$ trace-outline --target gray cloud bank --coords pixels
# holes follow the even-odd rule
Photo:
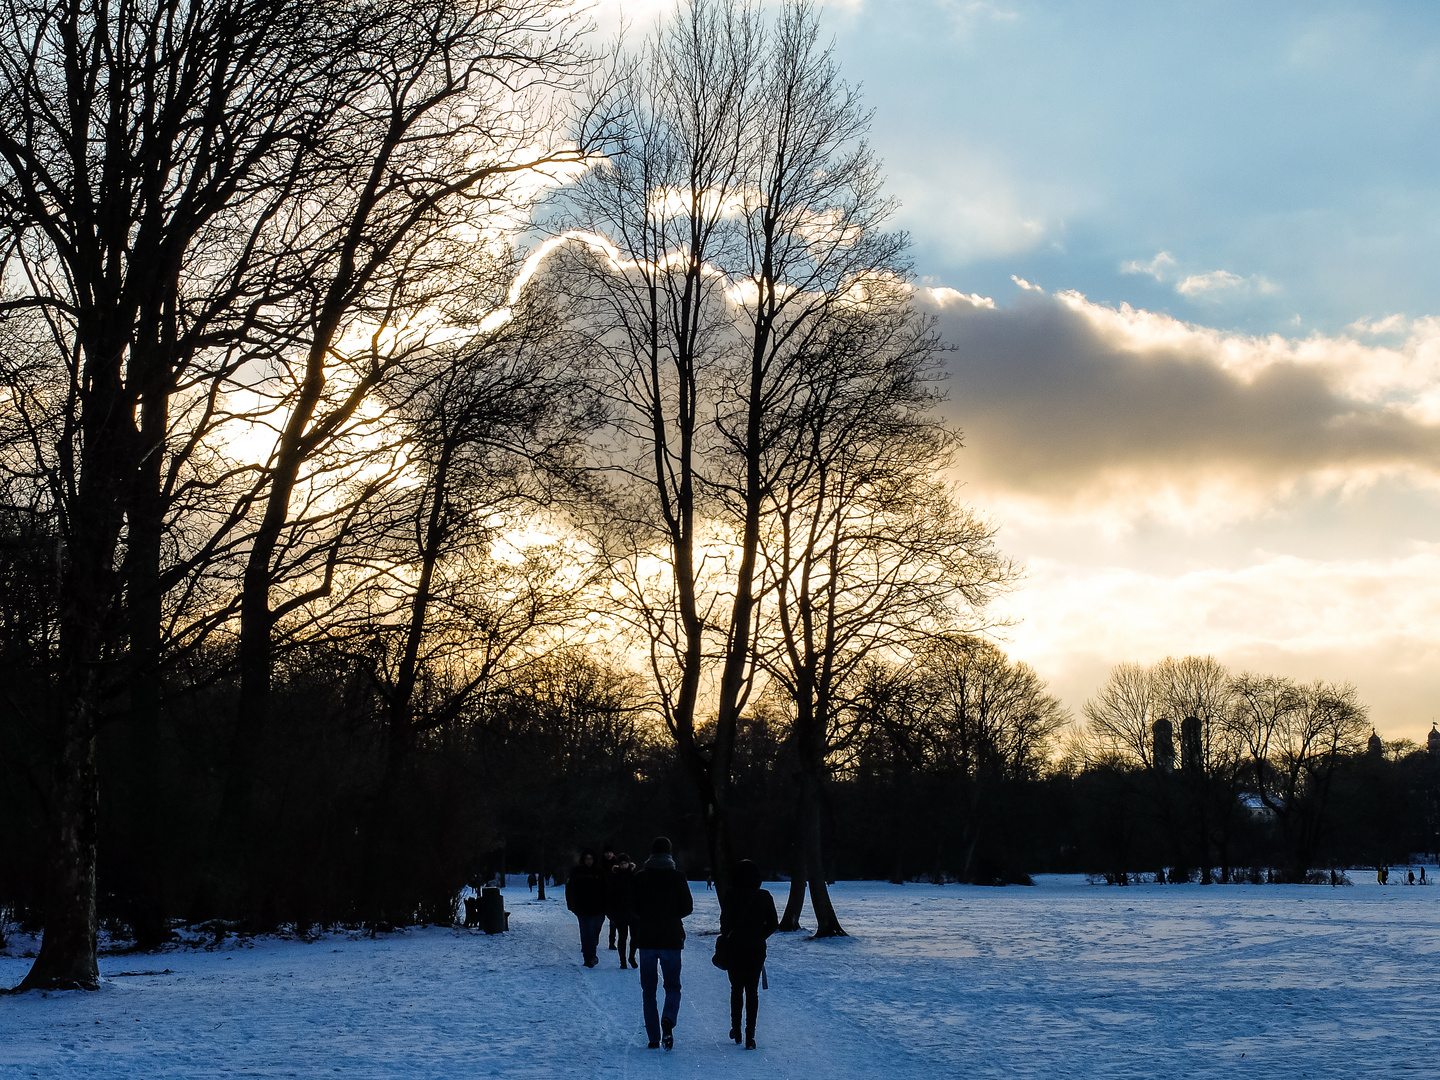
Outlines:
[[[1092,304],[1077,294],[1047,294],[1030,287],[1008,308],[946,290],[921,290],[921,303],[937,317],[939,331],[956,350],[946,361],[951,374],[949,411],[966,431],[965,472],[980,471],[986,484],[1044,498],[1079,491],[1122,475],[1198,477],[1207,472],[1270,485],[1317,473],[1408,470],[1440,475],[1440,423],[1425,410],[1426,393],[1437,391],[1429,371],[1437,337],[1433,321],[1414,324],[1407,344],[1391,349],[1349,338],[1248,338],[1184,324],[1165,316]]]

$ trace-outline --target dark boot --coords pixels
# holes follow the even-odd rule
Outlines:
[[[662,1045],[664,1049],[668,1051],[673,1050],[674,1042],[673,1036],[674,1024],[667,1019],[662,1018],[661,1024],[662,1028]]]

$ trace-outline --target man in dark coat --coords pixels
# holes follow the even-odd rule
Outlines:
[[[720,929],[725,941],[728,974],[731,985],[731,1039],[740,1043],[742,1000],[745,1007],[745,1044],[747,1049],[755,1049],[755,1029],[758,1006],[758,986],[766,957],[766,939],[778,929],[778,916],[772,895],[761,887],[761,876],[757,865],[747,858],[736,865],[734,885],[722,900]]]
[[[630,912],[633,902],[633,881],[635,869],[627,854],[622,853],[610,870],[607,889],[607,913],[612,932],[618,931],[618,935],[621,969],[627,968],[627,940],[629,936]],[[629,946],[629,966],[638,967],[636,952],[637,947],[631,936]]]
[[[597,949],[600,933],[605,920],[606,903],[605,890],[606,884],[597,865],[593,851],[586,850],[581,853],[580,863],[573,869],[566,885],[566,905],[578,918],[584,964],[588,969],[598,964]]]
[[[631,908],[631,927],[640,960],[640,977],[645,1022],[650,1048],[673,1049],[673,1034],[681,998],[681,957],[685,936],[682,919],[693,912],[693,900],[686,880],[675,865],[669,840],[661,835],[652,842],[652,854],[633,879],[633,898]],[[663,1012],[657,1011],[657,963],[662,973],[665,992]]]

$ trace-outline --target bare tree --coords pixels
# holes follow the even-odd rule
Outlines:
[[[622,118],[623,134],[602,168],[592,170],[576,185],[570,205],[588,246],[566,251],[567,288],[590,302],[589,323],[611,367],[608,389],[614,414],[613,468],[622,486],[606,542],[629,602],[629,618],[648,646],[658,703],[684,771],[702,806],[713,865],[725,885],[731,859],[727,798],[735,722],[749,689],[756,537],[740,523],[715,523],[703,477],[720,440],[713,419],[721,398],[746,392],[733,384],[733,365],[741,342],[724,286],[741,238],[733,220],[750,195],[749,144],[760,125],[761,24],[754,10],[734,4],[694,0],[678,7],[674,17],[618,77],[613,113]],[[717,655],[723,671],[714,740],[708,748],[696,741],[696,716],[708,671]]]
[[[611,361],[617,421],[615,469],[627,482],[615,562],[625,571],[635,624],[649,644],[662,712],[704,811],[713,865],[724,888],[732,859],[727,804],[737,725],[754,686],[763,584],[762,537],[779,478],[800,459],[791,425],[817,371],[815,358],[841,338],[835,324],[876,292],[903,286],[905,239],[882,228],[892,206],[882,197],[878,167],[863,138],[870,118],[818,39],[814,10],[805,3],[787,4],[768,29],[748,4],[690,0],[624,76],[627,141],[576,187],[574,236],[586,241],[571,266],[587,271],[593,326]],[[707,745],[696,743],[696,711],[705,695],[716,716]]]
[[[1180,658],[1167,657],[1147,667],[1132,662],[1115,666],[1101,691],[1083,707],[1088,724],[1083,739],[1090,756],[1144,771],[1130,782],[1152,804],[1170,841],[1173,872],[1185,878],[1198,863],[1203,884],[1212,882],[1213,853],[1219,854],[1222,867],[1228,867],[1228,842],[1238,814],[1238,766],[1242,749],[1229,720],[1231,699],[1230,672],[1212,656],[1189,656]]]
[[[1335,772],[1347,758],[1360,753],[1366,745],[1367,711],[1353,685],[1316,682],[1301,686],[1286,678],[1244,673],[1230,684],[1233,700],[1229,722],[1244,747],[1254,792],[1280,825],[1287,863],[1282,872],[1285,881],[1301,883],[1311,869],[1322,837],[1326,809]]]
[[[389,738],[387,777],[393,777],[416,734],[454,719],[484,682],[495,677],[524,643],[582,621],[579,607],[593,580],[589,570],[552,543],[511,545],[507,539],[583,493],[585,479],[580,460],[584,440],[602,418],[576,339],[565,330],[556,300],[532,286],[498,323],[456,343],[442,346],[379,389],[394,418],[387,433],[407,454],[407,477],[387,497],[388,533],[369,542],[385,571],[376,579],[356,617],[378,636],[374,675],[383,697]],[[452,671],[448,694],[417,712],[414,699],[420,679],[441,669]]]
[[[1147,768],[1154,767],[1153,726],[1159,716],[1154,685],[1150,671],[1139,663],[1121,663],[1113,668],[1106,682],[1094,698],[1086,702],[1083,712],[1088,724],[1087,733],[1092,741],[1093,752],[1133,762]]]
[[[1045,683],[1027,664],[1011,662],[997,646],[970,635],[948,635],[938,639],[920,656],[918,667],[927,706],[926,730],[930,744],[931,769],[958,778],[967,815],[961,839],[966,848],[959,864],[961,878],[971,879],[977,845],[995,816],[989,805],[1003,786],[1033,780],[1039,777],[1070,717],[1059,700],[1047,692]]]
[[[17,0],[0,5],[0,248],[6,292],[0,314],[31,313],[48,330],[47,370],[10,371],[18,406],[32,429],[30,471],[43,479],[59,518],[65,555],[61,580],[61,640],[54,709],[58,750],[50,795],[53,842],[45,940],[25,987],[95,986],[95,729],[106,718],[125,712],[145,727],[154,724],[166,592],[185,574],[162,549],[174,501],[188,484],[192,453],[213,419],[204,404],[238,369],[235,350],[252,332],[259,309],[275,300],[274,256],[261,237],[291,194],[316,131],[332,121],[344,80],[332,62],[337,6],[324,3],[226,2],[179,4],[162,0]],[[172,401],[187,394],[195,407],[172,413]]]
[[[859,675],[872,657],[905,657],[934,635],[976,626],[979,609],[1013,577],[1013,568],[993,547],[994,527],[958,504],[941,476],[952,463],[959,437],[936,416],[935,340],[909,305],[908,291],[896,283],[883,293],[872,287],[866,303],[828,313],[825,333],[811,338],[814,353],[795,364],[804,377],[765,457],[767,488],[760,548],[765,569],[769,615],[761,627],[759,661],[794,702],[793,737],[800,765],[796,843],[799,856],[782,927],[796,928],[808,881],[819,937],[843,934],[826,889],[822,820],[825,783],[834,760],[851,739],[852,695],[864,683]]]
[[[368,441],[374,389],[386,379],[428,353],[453,304],[469,302],[464,266],[488,253],[518,224],[549,173],[583,158],[543,111],[549,96],[584,69],[571,6],[559,0],[473,6],[448,0],[396,1],[370,7],[362,31],[338,60],[361,86],[338,124],[325,130],[324,163],[278,233],[294,258],[286,273],[296,286],[295,332],[274,355],[256,389],[274,399],[276,439],[265,463],[258,522],[248,540],[239,597],[239,693],[230,767],[215,830],[220,839],[243,828],[251,815],[251,781],[269,710],[275,631],[286,615],[332,598],[338,553],[354,539],[355,516],[373,485],[353,487],[348,498],[333,495],[334,464]]]
[[[1150,673],[1158,713],[1179,736],[1181,745],[1180,812],[1173,826],[1193,838],[1193,844],[1183,839],[1176,850],[1190,849],[1198,862],[1203,885],[1213,883],[1212,851],[1219,854],[1222,871],[1228,873],[1228,843],[1239,809],[1240,763],[1244,750],[1228,720],[1231,705],[1230,672],[1212,656],[1188,656],[1177,660],[1169,657],[1152,666]],[[1188,864],[1180,868],[1188,874]]]

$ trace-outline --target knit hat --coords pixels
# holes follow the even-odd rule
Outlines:
[[[756,863],[748,859],[743,859],[736,864],[734,879],[737,888],[756,888],[760,887],[762,880],[760,869]]]
[[[664,836],[657,836],[651,844],[651,854],[671,854],[672,850],[671,840]]]

